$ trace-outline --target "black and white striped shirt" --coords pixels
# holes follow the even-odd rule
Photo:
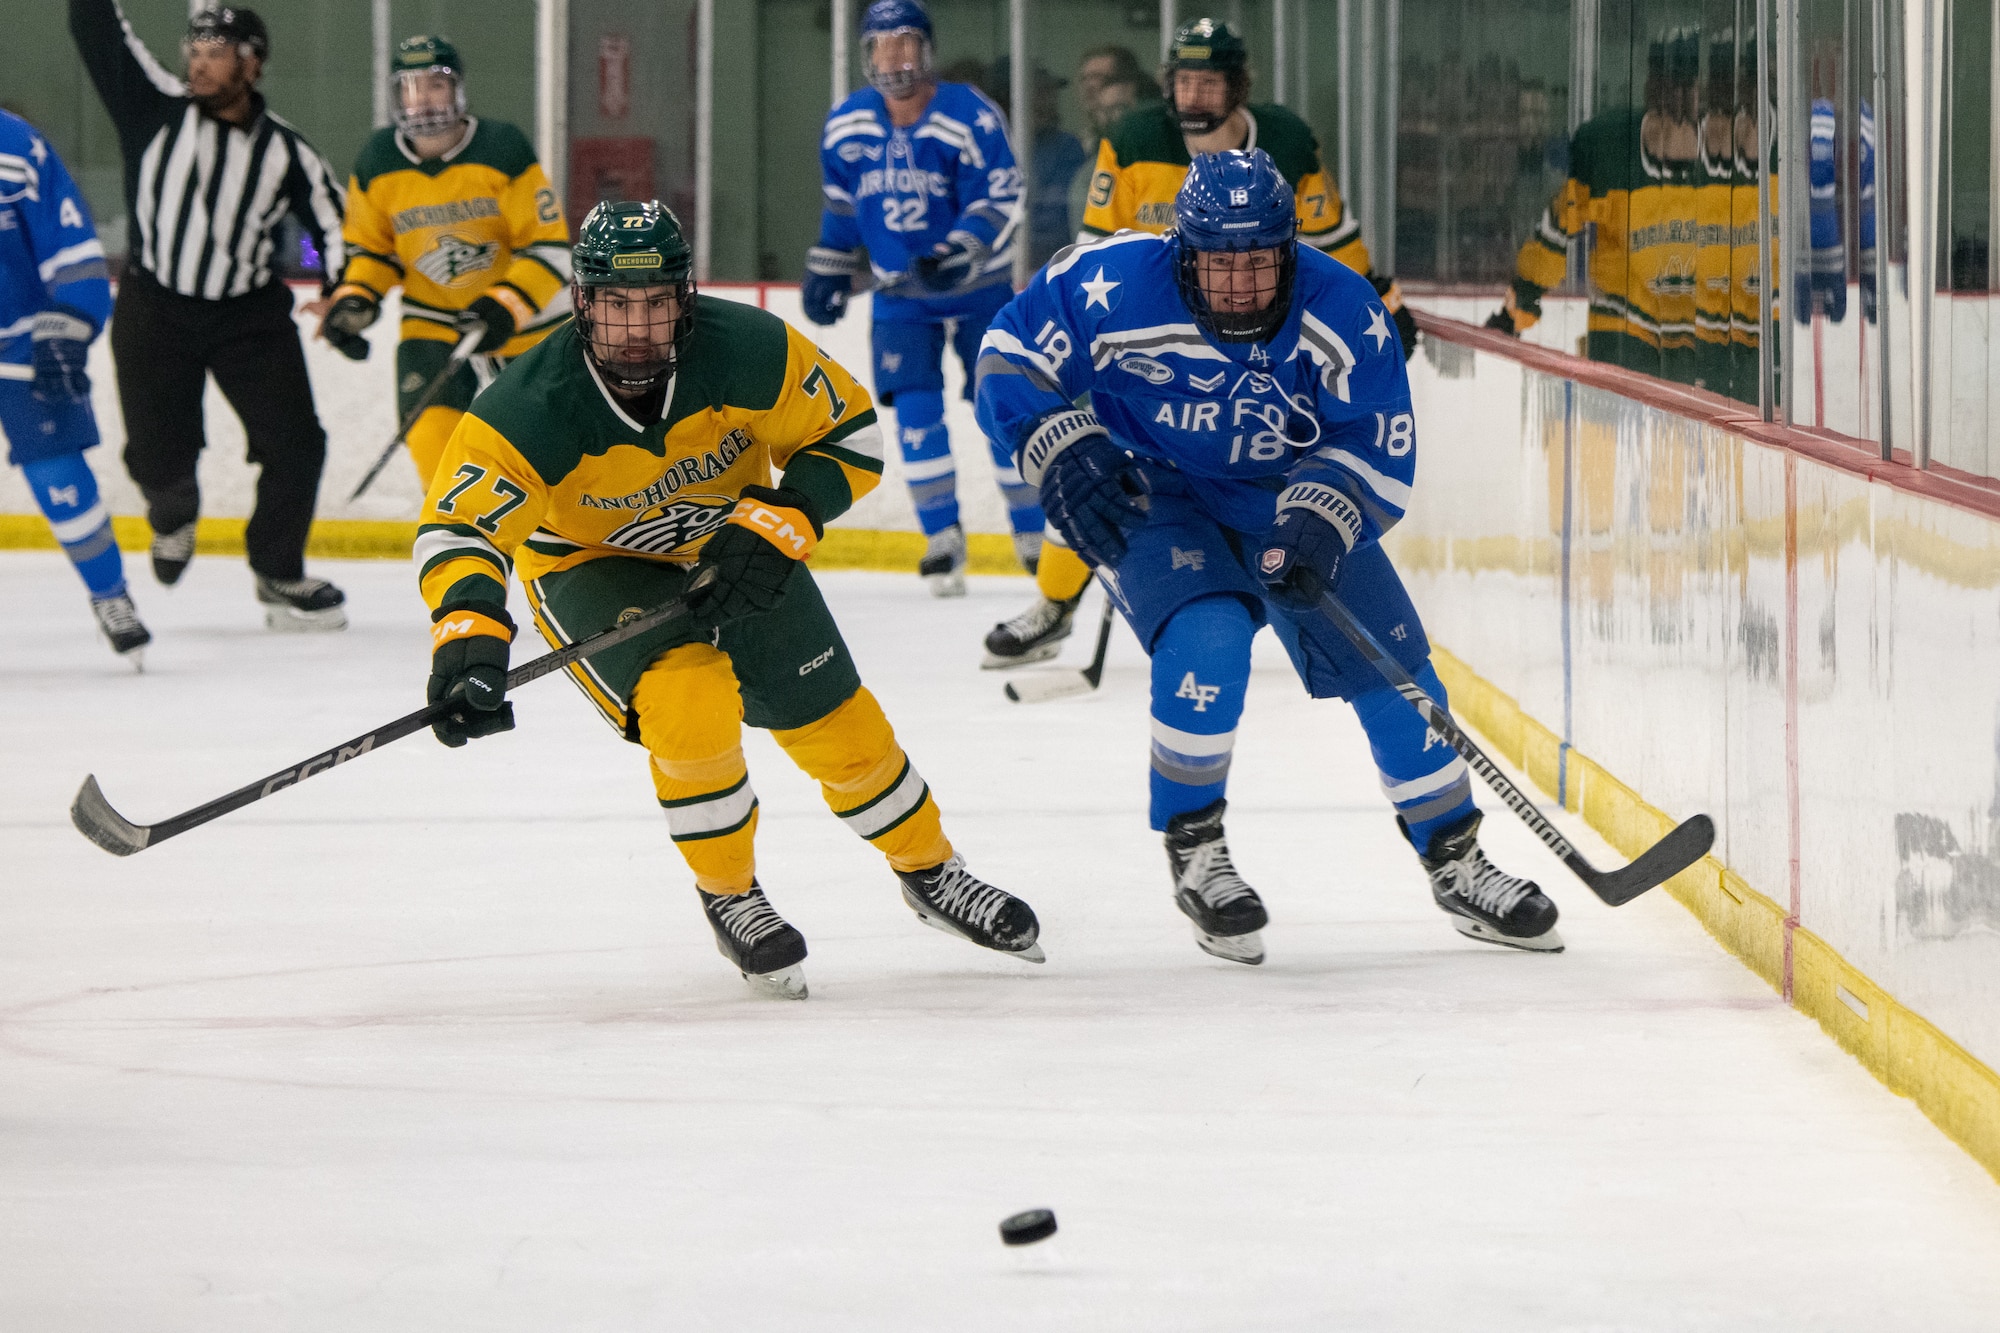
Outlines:
[[[131,225],[128,260],[167,288],[186,296],[213,300],[242,295],[273,282],[272,262],[280,225],[288,214],[296,217],[323,257],[330,284],[343,268],[341,230],[344,196],[335,171],[295,128],[266,109],[261,95],[253,94],[253,116],[243,127],[230,124],[207,114],[137,38],[115,0],[70,0],[70,26],[85,64],[119,134],[124,161],[126,198]]]

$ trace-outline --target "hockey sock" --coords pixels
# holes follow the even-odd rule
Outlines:
[[[423,412],[407,433],[405,442],[416,470],[420,486],[427,492],[451,436],[464,415],[462,410],[434,405]]]
[[[955,488],[955,465],[944,420],[944,400],[941,390],[925,389],[898,391],[894,405],[905,475],[921,529],[928,536],[959,523],[959,511]]]
[[[925,782],[905,755],[875,697],[864,686],[821,719],[797,729],[773,730],[772,735],[802,770],[820,782],[827,805],[851,830],[885,854],[894,870],[907,872],[932,868],[951,858],[952,848],[942,829],[940,812]]]
[[[1038,589],[1045,598],[1058,602],[1068,601],[1081,593],[1091,577],[1090,567],[1063,543],[1062,536],[1051,526],[1045,530],[1041,558],[1036,577]]]
[[[713,894],[740,893],[750,888],[754,880],[754,838],[758,820],[758,802],[749,782],[740,740],[741,697],[728,657],[705,643],[675,647],[647,668],[632,692],[641,739],[651,756],[653,782],[674,842],[694,874],[698,888]]]
[[[121,555],[116,545],[109,516],[101,503],[95,478],[81,452],[25,463],[22,468],[31,489],[55,536],[95,599],[115,595],[125,590]]]
[[[1042,532],[1046,525],[1046,519],[1039,500],[1039,490],[1024,481],[1008,447],[999,442],[989,440],[993,459],[996,479],[1009,512],[1011,531],[1016,534]]]
[[[1387,686],[1355,698],[1352,704],[1368,736],[1383,788],[1407,828],[1410,840],[1419,851],[1428,848],[1432,834],[1459,821],[1474,809],[1468,766],[1450,745],[1429,728],[1418,711]],[[1428,661],[1414,677],[1423,690],[1448,710],[1445,688]]]
[[[1177,609],[1159,634],[1152,651],[1150,817],[1152,828],[1163,831],[1174,816],[1199,810],[1224,795],[1236,729],[1244,704],[1255,623],[1243,602],[1232,596],[1206,596]]]

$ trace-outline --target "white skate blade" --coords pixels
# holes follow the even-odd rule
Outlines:
[[[1553,928],[1538,937],[1519,937],[1507,935],[1479,921],[1451,914],[1452,925],[1463,935],[1479,941],[1526,951],[1560,953],[1566,947],[1557,930]]]
[[[131,664],[136,674],[143,674],[144,670],[145,647],[143,645],[125,652],[119,655]]]
[[[741,973],[744,979],[754,993],[764,999],[802,1001],[808,998],[808,987],[800,963],[763,974]]]
[[[940,932],[1003,956],[1017,958],[1027,962],[1041,964],[1046,962],[1046,955],[1038,941],[1023,950],[1015,951],[992,949],[967,935],[949,922],[932,914],[906,888],[905,900],[919,920],[924,924]]]
[[[1004,688],[1005,696],[1013,702],[1032,704],[1047,702],[1058,699],[1091,694],[1096,689],[1080,670],[1031,674],[1009,682]]]
[[[1217,936],[1206,933],[1195,925],[1194,932],[1198,946],[1205,952],[1217,958],[1252,966],[1261,965],[1266,956],[1261,941],[1261,931],[1252,931],[1238,936]]]
[[[981,665],[984,670],[1004,670],[1046,661],[1055,657],[1060,653],[1063,640],[1056,640],[1028,649],[1016,656],[1003,656],[987,651]]]
[[[953,571],[948,573],[922,576],[933,597],[944,598],[963,597],[968,589],[961,571]]]
[[[338,606],[319,611],[303,611],[287,605],[266,604],[266,626],[270,631],[284,633],[301,633],[332,632],[346,629],[348,624],[344,609]]]

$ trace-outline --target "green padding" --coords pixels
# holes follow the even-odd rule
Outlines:
[[[454,344],[438,340],[410,338],[399,342],[396,355],[396,367],[399,419],[406,417],[430,383],[448,364]],[[477,378],[470,364],[461,364],[429,406],[463,411],[469,409],[478,389]]]
[[[630,705],[631,694],[646,667],[667,650],[689,642],[712,642],[730,657],[742,692],[746,723],[764,729],[795,729],[821,719],[854,694],[861,684],[847,647],[806,566],[795,567],[781,603],[770,612],[733,621],[717,629],[683,620],[591,657],[589,667],[602,686],[626,707],[624,735],[638,742],[637,720]],[[614,625],[628,609],[649,610],[679,595],[691,573],[682,567],[631,558],[607,557],[537,579],[536,588],[556,631],[569,643]]]

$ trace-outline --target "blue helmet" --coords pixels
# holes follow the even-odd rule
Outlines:
[[[1199,327],[1220,341],[1265,341],[1283,325],[1289,312],[1297,265],[1295,193],[1263,149],[1196,155],[1175,201],[1177,277],[1181,295]],[[1271,298],[1253,307],[1233,311],[1212,309],[1199,277],[1201,252],[1275,251],[1275,262],[1267,269],[1271,276]],[[1260,278],[1255,293],[1262,296],[1265,285]]]
[[[861,42],[871,84],[889,98],[903,98],[932,75],[934,37],[932,21],[925,7],[916,0],[876,0],[865,10],[860,27]],[[877,69],[873,57],[873,44],[882,37],[901,32],[915,32],[922,40],[917,64],[885,72]]]

